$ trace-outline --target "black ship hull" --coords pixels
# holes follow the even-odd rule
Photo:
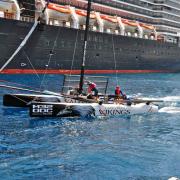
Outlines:
[[[180,49],[177,44],[160,42],[153,40],[147,40],[138,38],[94,32],[89,32],[88,39],[88,43],[86,61],[86,73],[90,74],[129,73],[170,72],[180,72]],[[84,31],[75,29],[62,27],[43,25],[38,25],[25,45],[8,65],[1,73],[13,74],[24,73],[26,74],[37,73],[64,74],[69,73],[78,74],[80,70],[82,58],[82,50]],[[2,67],[18,47],[30,30],[33,25],[33,23],[4,19],[0,19],[0,66]]]

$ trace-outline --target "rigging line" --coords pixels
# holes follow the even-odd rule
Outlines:
[[[72,74],[72,70],[74,63],[75,56],[77,44],[78,37],[79,29],[77,31],[75,43],[74,48],[72,61],[71,66],[70,76]]]
[[[31,62],[31,61],[26,52],[23,50],[24,55],[25,55],[28,60],[30,64],[33,69],[33,70],[38,78],[40,79],[40,77],[37,72],[32,63]]]
[[[76,35],[76,37],[74,47],[73,53],[71,66],[70,73],[70,78],[72,74],[72,69],[74,65],[75,56],[77,45],[78,38],[79,30],[78,28]],[[70,80],[67,85],[68,87],[70,82]]]
[[[29,88],[33,88],[34,90],[38,90],[38,89],[33,87],[22,84],[9,81],[4,80],[0,80],[0,82],[9,83],[11,83],[13,85],[17,85],[23,87]]]
[[[116,56],[115,52],[114,41],[113,35],[112,33],[112,37],[113,51],[113,55],[114,63],[114,67],[116,74],[116,85],[118,85],[117,71],[117,67]]]
[[[1,84],[0,85],[0,89],[1,87],[4,88],[15,90],[27,91],[28,92],[37,93],[40,94],[38,93],[42,94],[42,92],[37,90],[29,89],[20,87],[12,86]]]
[[[33,25],[28,33],[24,39],[16,50],[11,56],[0,69],[0,73],[5,69],[7,65],[11,62],[18,53],[25,45],[31,36],[33,32],[34,32],[37,26],[40,21],[40,15],[37,20],[36,19]],[[48,1],[45,6],[41,13],[42,14],[44,13],[49,3],[49,1]]]
[[[0,72],[0,74],[13,59],[17,54],[24,46],[28,40],[29,39],[36,28],[38,24],[38,21],[35,21],[34,24],[29,32],[19,46],[9,59],[5,62],[5,64],[1,67]]]
[[[40,85],[40,90],[41,90],[44,80],[47,74],[47,70],[51,61],[51,58],[53,54],[52,54],[51,53],[49,55],[48,63],[46,67],[45,72],[43,75],[43,78]],[[58,34],[57,32],[56,38],[53,45],[52,50],[51,48],[52,53],[54,52],[55,47],[57,44],[57,40],[59,36],[60,30],[60,26],[58,29]]]

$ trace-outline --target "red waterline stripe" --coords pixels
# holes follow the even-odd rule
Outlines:
[[[6,69],[1,72],[1,74],[36,74],[34,73],[43,74],[74,74],[79,74],[80,72],[80,70],[49,70],[41,70],[39,69],[35,71],[32,69]],[[164,70],[85,70],[85,73],[88,74],[104,74],[123,73],[169,73],[174,71]]]

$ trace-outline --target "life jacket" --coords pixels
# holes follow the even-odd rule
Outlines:
[[[122,95],[122,90],[121,92],[120,86],[116,86],[115,91],[115,95],[118,96]]]
[[[90,93],[96,88],[96,84],[95,83],[91,83],[88,88],[88,93]]]
[[[121,94],[121,90],[116,88],[115,91],[115,95],[119,96]]]

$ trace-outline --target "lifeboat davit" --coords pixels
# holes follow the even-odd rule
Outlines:
[[[128,36],[133,36],[138,37],[141,32],[140,33],[139,24],[135,21],[125,19],[121,19],[121,20],[125,27],[125,34]]]
[[[156,39],[156,30],[154,26],[147,24],[143,23],[139,23],[140,26],[142,27],[144,35],[145,38]]]

